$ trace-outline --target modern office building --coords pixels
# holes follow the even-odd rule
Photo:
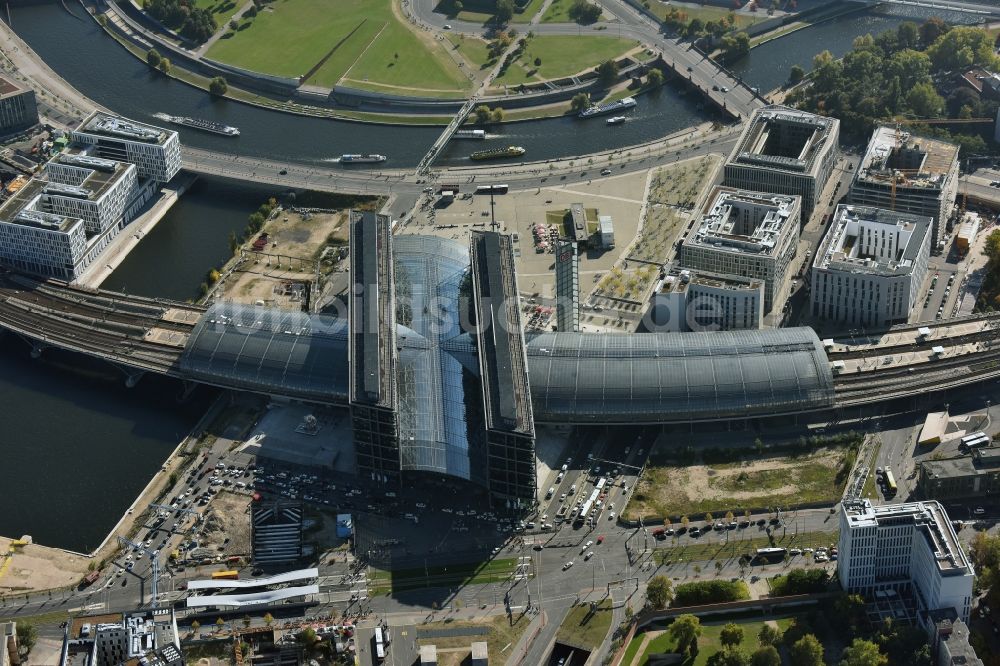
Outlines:
[[[704,331],[756,329],[761,327],[763,316],[764,292],[764,281],[757,279],[692,271],[685,269],[665,275],[653,293],[651,307],[651,324],[655,331]]]
[[[839,120],[781,106],[766,106],[754,112],[725,164],[723,185],[740,189],[801,196],[802,224],[808,221],[836,161],[839,135]]]
[[[170,181],[181,168],[180,142],[177,132],[115,116],[96,110],[75,130],[71,131],[71,140],[75,143],[92,147],[89,153],[93,156],[135,164],[139,178],[147,178],[162,183]]]
[[[181,653],[175,613],[171,607],[140,612],[77,617],[73,619],[65,635],[60,664],[66,666],[128,666],[143,664],[149,666],[183,666],[184,660]]]
[[[919,296],[919,290],[927,270],[931,243],[931,218],[882,209],[851,205],[839,205],[835,212],[826,235],[818,248],[811,270],[811,313],[814,318],[854,326],[883,328],[906,321]]]
[[[682,243],[679,262],[682,267],[719,275],[732,275],[762,281],[764,285],[764,313],[779,309],[787,294],[792,272],[792,264],[799,238],[800,197],[791,195],[765,194],[718,187],[711,195],[706,209]]]
[[[896,128],[883,126],[875,129],[863,158],[856,169],[849,191],[849,202],[856,205],[882,208],[932,218],[932,253],[936,251],[945,234],[945,230],[953,208],[957,192],[959,167],[957,145],[934,139],[913,136],[909,133]]]
[[[556,313],[557,331],[579,331],[580,323],[580,310],[579,259],[576,241],[558,240],[555,247],[556,307]]]
[[[943,506],[935,501],[929,501],[873,506],[869,500],[845,501],[840,514],[838,577],[845,591],[878,598],[879,593],[912,594],[916,602],[917,620],[926,626],[931,612],[952,609],[959,619],[968,623],[972,603],[974,574],[973,568],[961,546]]]
[[[609,250],[615,247],[613,218],[609,215],[599,215],[598,220],[597,243],[598,247],[605,250]]]
[[[251,525],[252,559],[256,566],[288,565],[298,562],[303,554],[303,520],[301,503],[281,499],[264,501],[256,498],[251,505]]]
[[[948,500],[962,498],[995,497],[1000,493],[1000,447],[974,448],[969,454],[936,460],[925,460],[920,463],[918,485],[924,497],[940,500]]]
[[[35,92],[29,88],[23,88],[16,84],[6,77],[0,77],[0,135],[7,135],[22,131],[38,124],[39,120]]]

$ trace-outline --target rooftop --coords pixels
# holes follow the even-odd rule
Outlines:
[[[684,243],[691,246],[710,246],[720,251],[757,254],[772,254],[779,247],[781,237],[789,228],[789,219],[793,217],[799,205],[800,197],[791,195],[769,194],[738,190],[724,187],[717,187],[708,201],[707,207],[698,224]]]
[[[831,137],[839,124],[838,120],[778,105],[774,105],[757,109],[753,114],[726,164],[738,164],[794,173],[811,174],[820,167],[818,157],[829,146]]]
[[[83,121],[74,132],[77,133],[122,140],[162,145],[175,133],[169,130],[112,115],[100,111],[96,111]]]
[[[22,91],[23,89],[6,77],[0,76],[0,98],[4,98]]]
[[[922,471],[926,478],[931,479],[950,478],[972,476],[997,472],[1000,467],[1000,447],[991,447],[993,446],[974,450],[971,455],[965,455],[937,460],[927,460],[920,462]]]
[[[892,179],[896,180],[896,188],[938,190],[945,186],[947,177],[956,163],[959,149],[958,145],[934,139],[913,136],[909,132],[893,127],[881,126],[875,130],[855,176],[855,182],[877,185],[891,185]]]
[[[844,502],[844,509],[848,523],[852,528],[893,524],[912,523],[925,539],[941,572],[947,574],[958,574],[973,573],[972,566],[960,544],[943,506],[938,501],[928,501],[874,506],[867,500]]]
[[[75,225],[83,223],[81,219],[43,211],[35,210],[45,194],[44,189],[48,182],[35,177],[22,187],[9,199],[0,206],[0,220],[7,223],[65,233],[71,230]]]
[[[871,207],[840,204],[835,211],[826,235],[820,245],[814,261],[814,267],[832,270],[888,276],[909,274],[913,269],[932,224],[931,218],[912,214]],[[900,244],[881,243],[870,246],[860,235],[877,225],[878,230],[898,240]],[[888,254],[879,254],[869,250],[874,247]]]
[[[481,371],[482,369],[487,428],[533,433],[533,425],[526,366],[525,348],[521,323],[511,237],[494,232],[473,232],[470,256],[474,279]]]
[[[720,289],[744,290],[748,289],[755,290],[760,288],[763,283],[761,280],[733,275],[686,270],[674,271],[665,277],[660,287],[660,293],[681,293],[686,292],[690,285],[710,287]]]

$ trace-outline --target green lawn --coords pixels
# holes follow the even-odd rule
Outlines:
[[[839,532],[835,531],[823,532],[800,532],[796,535],[794,527],[785,531],[783,536],[781,528],[773,532],[774,540],[773,545],[763,532],[753,526],[747,529],[718,532],[714,532],[695,538],[686,535],[670,538],[658,543],[654,556],[658,562],[706,562],[714,560],[721,561],[738,558],[743,555],[752,553],[758,549],[767,547],[804,548],[830,547],[837,545]],[[798,565],[806,564],[807,558],[800,555],[792,557],[790,561]],[[715,573],[714,569],[706,568],[703,573],[707,576]],[[698,521],[691,524],[701,527],[703,523]],[[767,566],[784,567],[782,563]],[[726,533],[730,535],[727,543]]]
[[[453,46],[468,63],[470,67],[481,70],[485,70],[490,66],[489,47],[487,42],[483,39],[472,37],[466,37],[462,38],[454,35],[448,38]]]
[[[529,23],[533,17],[537,14],[545,0],[530,0],[523,13],[515,13],[512,22],[518,24]]]
[[[213,14],[220,28],[224,26],[229,20],[241,7],[245,0],[195,0],[195,7],[208,10]]]
[[[613,615],[611,599],[605,599],[598,603],[596,612],[591,612],[590,603],[586,602],[575,606],[571,609],[557,632],[556,639],[561,642],[589,649],[593,649],[603,642],[611,626]]]
[[[217,41],[207,53],[209,58],[255,71],[288,77],[300,77],[319,66],[307,81],[312,84],[330,87],[345,78],[376,84],[389,93],[418,95],[446,91],[462,91],[468,87],[468,79],[440,43],[413,32],[392,13],[391,0],[338,0],[335,12],[327,0],[275,0],[244,28]]]
[[[373,569],[368,578],[369,589],[372,595],[430,587],[458,587],[474,584],[486,584],[506,581],[513,573],[518,563],[517,558],[492,559],[482,563],[472,563],[401,570],[387,570]]]
[[[542,17],[541,22],[546,23],[572,23],[573,19],[569,16],[569,12],[574,3],[574,0],[554,0]]]
[[[517,85],[528,82],[559,78],[576,74],[592,68],[609,59],[615,58],[637,46],[636,41],[614,37],[602,37],[555,36],[545,35],[535,37],[529,40],[526,50],[519,59],[510,65],[504,75],[497,79],[496,85]],[[538,57],[541,61],[541,65],[536,67],[533,62]]]
[[[664,632],[649,641],[641,656],[637,654],[644,637],[642,633],[636,635],[630,643],[621,665],[630,666],[634,663],[644,666],[651,655],[673,651],[677,648],[669,633]],[[699,652],[695,658],[686,660],[682,666],[705,666],[709,658],[721,650],[720,636],[723,628],[728,622],[702,622],[702,634],[698,641]],[[751,653],[760,647],[757,634],[764,625],[763,621],[743,621],[738,620],[734,621],[744,629],[743,639],[737,647],[747,653]],[[770,618],[783,633],[792,623],[794,616]]]

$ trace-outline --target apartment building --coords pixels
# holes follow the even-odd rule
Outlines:
[[[863,158],[855,172],[849,191],[849,202],[856,205],[882,208],[932,218],[931,242],[932,252],[936,252],[943,240],[957,193],[959,168],[957,145],[934,139],[914,136],[900,129],[885,126],[876,128]]]
[[[912,594],[916,602],[919,622],[927,627],[931,611],[953,609],[958,619],[968,623],[973,597],[974,570],[958,540],[947,514],[940,502],[930,501],[873,506],[869,500],[855,500],[844,503],[840,516],[838,575],[845,590],[871,597],[889,591],[899,594]]]
[[[882,209],[851,205],[839,205],[835,212],[827,233],[820,245],[811,268],[811,314],[815,319],[871,328],[885,328],[906,321],[919,296],[919,290],[926,273],[930,254],[932,222],[930,218]]]
[[[737,276],[763,282],[764,313],[781,306],[787,296],[792,270],[791,264],[795,254],[800,234],[799,225],[801,200],[799,196],[742,191],[719,186],[713,192],[704,212],[682,244],[680,255],[680,267],[723,276]]]
[[[723,185],[740,189],[801,196],[802,223],[807,222],[836,162],[840,123],[838,119],[821,116],[778,105],[772,105],[756,110],[751,116],[736,145],[725,163]]]

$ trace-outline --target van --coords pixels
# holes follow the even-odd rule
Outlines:
[[[549,488],[546,494],[546,499],[550,499],[554,494],[555,488],[554,486]]]
[[[563,464],[561,468],[561,472],[564,473],[568,470],[568,464]]]
[[[570,493],[575,493],[577,489],[577,488],[576,484],[572,484],[570,489]]]

